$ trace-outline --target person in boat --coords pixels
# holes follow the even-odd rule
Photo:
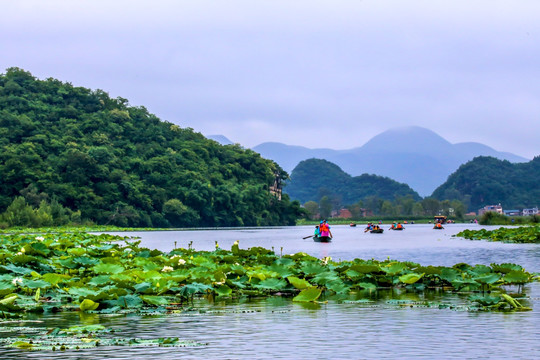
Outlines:
[[[434,228],[441,229],[443,228],[441,223],[439,222],[437,222],[434,227]]]
[[[373,224],[370,222],[369,222],[366,227],[365,230],[365,232],[369,231],[373,229]]]
[[[402,230],[404,228],[402,224],[398,222],[396,226],[396,229]]]
[[[397,225],[395,221],[394,224],[393,222],[390,228],[390,230],[398,228],[397,227]]]
[[[328,237],[332,238],[332,233],[331,235],[330,227],[326,220],[323,220],[319,227],[321,237]]]
[[[318,224],[317,226],[315,226],[314,236],[318,237],[320,235],[319,226]]]

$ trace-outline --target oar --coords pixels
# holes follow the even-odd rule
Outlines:
[[[314,236],[315,235],[311,235],[307,236],[302,238],[302,239],[306,239]]]

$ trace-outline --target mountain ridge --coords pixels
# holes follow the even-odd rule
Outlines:
[[[422,196],[428,196],[452,174],[461,165],[478,156],[490,156],[503,160],[514,162],[526,162],[530,160],[511,153],[498,151],[484,144],[473,142],[451,143],[430,129],[414,126],[390,129],[375,136],[362,146],[345,150],[323,149],[311,149],[303,146],[289,145],[277,142],[268,142],[262,143],[252,148],[264,157],[275,161],[286,171],[290,173],[302,160],[313,158],[323,159],[334,163],[347,173],[353,176],[358,176],[365,173],[388,177],[399,182],[408,184]]]

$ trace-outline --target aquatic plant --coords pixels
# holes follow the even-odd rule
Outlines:
[[[494,230],[478,229],[480,230],[465,230],[460,232],[455,235],[457,237],[462,237],[471,240],[478,240],[499,241],[509,243],[540,243],[540,226],[523,226],[519,227],[504,227]]]

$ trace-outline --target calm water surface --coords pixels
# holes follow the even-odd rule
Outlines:
[[[204,346],[189,348],[101,348],[60,353],[48,352],[25,352],[17,350],[0,350],[0,359],[201,359],[430,359],[540,359],[540,283],[527,285],[525,292],[534,311],[521,313],[480,313],[428,308],[403,308],[387,305],[383,299],[369,306],[351,303],[340,304],[331,300],[327,304],[303,305],[278,297],[261,300],[243,300],[211,304],[203,300],[195,305],[216,311],[205,314],[153,317],[129,316],[110,317],[72,313],[42,317],[39,326],[64,328],[73,325],[98,323],[120,329],[123,336],[150,338],[168,336],[208,343]],[[477,225],[452,224],[441,231],[434,230],[428,225],[408,225],[405,231],[387,231],[383,234],[364,233],[362,227],[332,226],[334,241],[330,243],[315,243],[310,239],[301,238],[312,234],[312,226],[254,229],[145,232],[128,234],[142,238],[143,246],[168,251],[176,246],[186,248],[190,242],[197,250],[213,250],[217,240],[220,247],[227,249],[238,239],[242,248],[261,246],[286,254],[302,251],[318,257],[330,256],[335,260],[349,260],[355,258],[393,259],[403,261],[412,261],[426,265],[453,265],[460,262],[472,264],[485,264],[511,262],[523,265],[530,272],[540,272],[540,246],[480,242],[450,237],[465,228],[481,228]],[[464,298],[453,294],[411,294],[400,292],[409,299],[463,303]],[[398,297],[398,292],[388,292],[384,298]]]

